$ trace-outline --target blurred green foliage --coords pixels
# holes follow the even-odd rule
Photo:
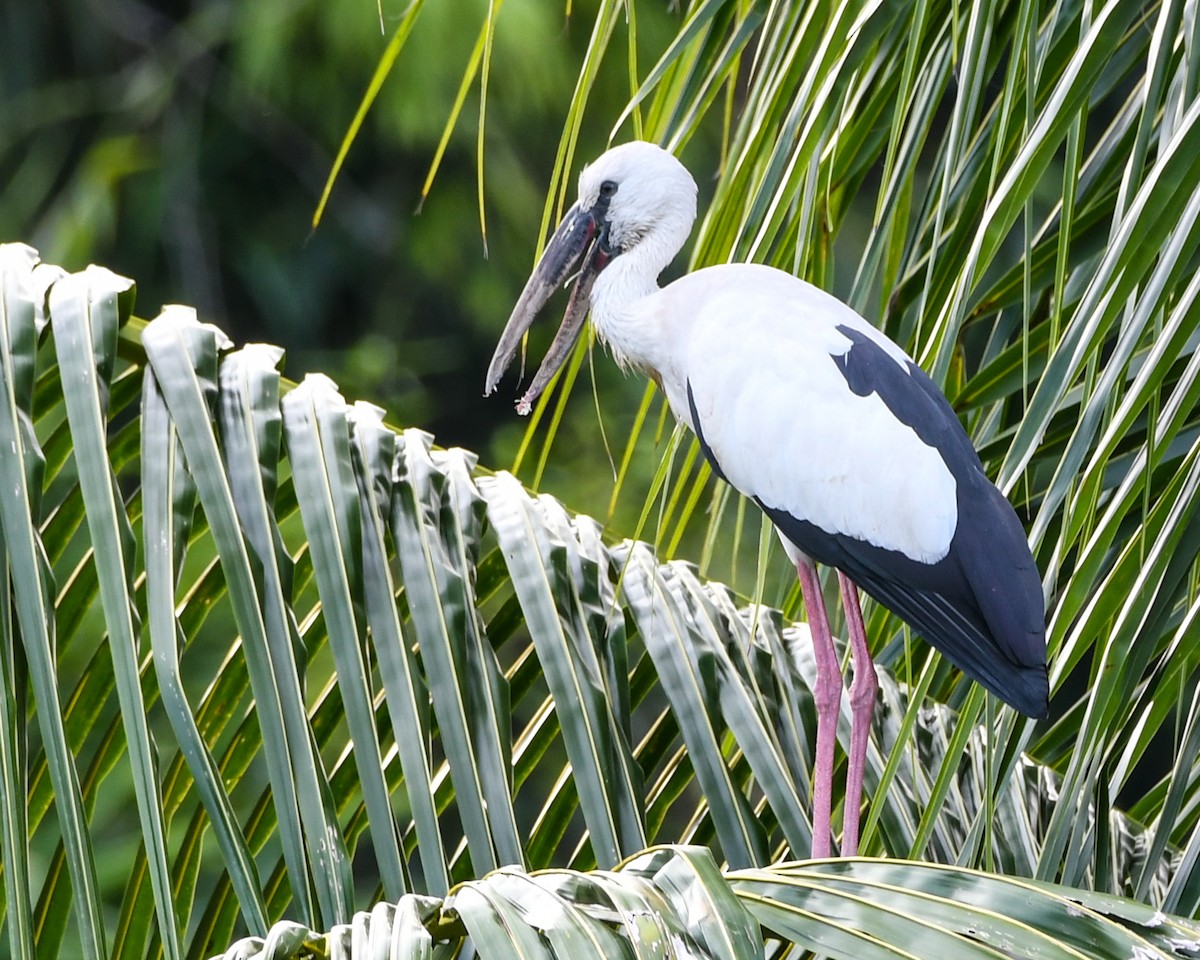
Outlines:
[[[260,340],[285,346],[290,379],[318,369],[334,377],[348,396],[386,406],[392,422],[429,428],[441,444],[477,449],[491,467],[511,466],[525,426],[506,401],[517,392],[511,378],[489,402],[482,397],[482,379],[495,339],[534,259],[550,171],[597,4],[507,0],[497,17],[488,94],[484,173],[488,238],[486,253],[477,201],[479,78],[475,79],[427,200],[420,194],[490,4],[481,0],[428,2],[354,144],[318,230],[309,226],[336,151],[407,2],[357,3],[210,0],[146,3],[135,0],[58,0],[47,4],[4,4],[0,19],[0,239],[29,241],[48,260],[72,269],[99,262],[139,281],[137,314],[152,318],[164,303],[187,302],[239,343]],[[545,484],[577,507],[605,516],[613,475],[597,431],[595,406],[585,389],[572,403]],[[630,96],[629,63],[611,54],[601,68],[577,156],[589,159],[605,149],[608,131]],[[642,384],[599,361],[595,366],[617,458],[641,396]],[[666,4],[640,6],[635,27],[641,71],[649,69],[679,26],[679,12]],[[618,526],[629,533],[657,457],[636,458],[642,477]],[[550,316],[530,346],[532,364],[553,332]],[[521,473],[530,480],[536,457]]]

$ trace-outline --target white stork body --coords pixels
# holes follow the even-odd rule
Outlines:
[[[627,360],[656,373],[675,416],[703,438],[726,480],[743,494],[835,533],[840,533],[932,564],[946,555],[956,527],[955,480],[937,451],[896,418],[877,393],[861,396],[851,391],[833,358],[844,357],[855,344],[837,328],[845,325],[876,343],[907,376],[907,356],[844,304],[802,280],[762,265],[734,264],[699,270],[636,302],[631,324],[658,331],[648,355],[629,355]],[[616,344],[622,324],[605,313],[601,290],[608,272],[597,278],[592,318],[602,339]],[[882,484],[877,473],[889,464],[904,466]]]
[[[619,363],[643,369],[660,384],[676,417],[693,429],[716,472],[761,507],[775,525],[799,573],[816,652],[818,731],[814,780],[814,856],[828,855],[834,737],[843,683],[813,562],[838,568],[854,659],[853,723],[842,850],[855,851],[868,724],[877,688],[858,604],[855,583],[894,611],[968,674],[1026,714],[1044,716],[1048,697],[1041,583],[1015,511],[985,476],[980,461],[947,400],[904,352],[841,301],[781,271],[760,265],[732,264],[705,268],[659,289],[656,278],[685,243],[695,217],[695,182],[672,155],[651,144],[634,142],[611,149],[580,176],[580,198],[552,239],[512,314],[488,373],[488,393],[494,388],[538,308],[578,262],[583,262],[563,327],[518,409],[525,410],[567,355],[589,305],[596,329]]]

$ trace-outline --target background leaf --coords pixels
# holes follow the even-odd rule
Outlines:
[[[287,335],[330,319],[330,327],[376,330],[356,354],[326,356],[344,385],[397,400],[396,422],[443,428],[442,440],[485,448],[486,463],[519,464],[514,481],[325,390],[281,401],[280,350],[265,345],[238,350],[185,307],[145,324],[120,296],[93,338],[62,326],[86,314],[80,279],[5,247],[0,459],[5,596],[0,619],[2,677],[14,693],[0,721],[6,925],[12,955],[79,950],[89,957],[180,951],[196,957],[289,918],[274,941],[302,950],[313,929],[340,930],[338,944],[383,942],[354,911],[398,919],[399,936],[416,951],[436,952],[466,932],[444,904],[460,883],[481,884],[470,907],[503,939],[544,910],[563,922],[528,950],[616,947],[577,901],[602,898],[609,918],[640,916],[671,897],[622,877],[585,872],[659,842],[700,844],[749,871],[805,852],[812,722],[807,638],[793,578],[754,509],[714,479],[689,437],[670,430],[663,401],[601,360],[587,363],[592,403],[570,399],[587,345],[526,437],[503,404],[475,407],[474,388],[495,327],[583,161],[634,132],[677,148],[703,194],[690,265],[761,259],[834,291],[922,360],[955,403],[987,467],[1028,522],[1049,605],[1052,719],[1034,725],[988,702],[883,609],[868,609],[868,633],[886,676],[867,769],[865,853],[922,857],[956,870],[953,887],[1001,898],[1071,884],[1030,911],[1041,920],[1031,951],[1071,951],[1070,910],[1092,911],[1104,951],[1175,950],[1128,905],[1089,896],[1136,894],[1152,906],[1192,913],[1196,897],[1196,76],[1191,8],[1178,4],[798,4],[700,0],[684,9],[608,1],[572,13],[492,4],[479,31],[489,128],[461,129],[460,116],[484,116],[454,4],[415,5],[395,15],[406,40],[342,167],[323,227],[301,251],[311,208],[272,191],[301,182],[316,204],[333,150],[387,40],[372,52],[350,18],[305,4],[226,11],[203,3],[177,21],[130,7],[123,27],[134,39],[98,67],[53,84],[42,71],[75,62],[67,55],[19,77],[22,94],[0,105],[3,219],[72,262],[138,263],[143,299],[197,301],[206,318],[258,318],[237,340]],[[897,956],[914,936],[912,899],[931,875],[773,878],[773,915],[802,945]],[[740,922],[731,911],[711,937],[692,927],[644,925],[646,942],[716,953]],[[42,36],[27,10],[0,34],[8,80]],[[378,212],[413,205],[435,144],[449,133],[421,219],[397,216],[391,233]],[[964,942],[968,910],[921,934],[940,944]],[[486,211],[493,260],[485,267],[463,257]],[[803,913],[864,901],[841,933]],[[540,893],[513,876],[552,869],[560,879]],[[610,470],[594,417],[622,451]],[[810,906],[787,907],[785,892],[809,884]],[[110,9],[70,19],[72,37]],[[306,49],[280,73],[278,50]],[[554,116],[547,135],[530,118],[540,110]]]

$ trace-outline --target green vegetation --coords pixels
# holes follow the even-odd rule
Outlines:
[[[630,0],[570,9],[510,0],[504,4],[435,3],[383,11],[312,5],[206,3],[163,11],[132,3],[79,6],[61,29],[36,5],[6,9],[1,33],[0,224],[39,248],[0,247],[0,563],[8,599],[0,604],[0,765],[5,947],[14,956],[207,956],[272,928],[274,956],[364,952],[368,909],[372,936],[450,957],[467,935],[483,954],[785,956],[1188,956],[1200,938],[1198,799],[1197,571],[1200,177],[1197,22],[1183,3],[787,3],[699,0],[679,11]],[[526,433],[506,404],[478,398],[489,351],[545,228],[611,130],[677,148],[702,185],[690,265],[757,258],[834,290],[908,348],[946,389],[993,473],[1026,519],[1049,597],[1053,717],[1039,726],[997,708],[876,607],[867,626],[888,677],[868,764],[864,854],[881,860],[779,865],[807,850],[811,663],[788,566],[755,513],[712,478],[655,393],[580,347],[572,389],[549,394]],[[308,225],[372,71],[405,38],[346,154],[318,229]],[[460,89],[467,91],[422,213],[412,215]],[[587,377],[591,369],[619,480],[615,493]]]

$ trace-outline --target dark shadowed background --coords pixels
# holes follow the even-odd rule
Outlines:
[[[512,414],[513,378],[488,402],[482,396],[483,375],[497,335],[532,263],[559,137],[595,14],[595,4],[509,0],[500,11],[494,38],[484,144],[486,254],[478,202],[479,77],[473,82],[427,200],[421,192],[490,6],[481,0],[441,0],[426,5],[351,150],[318,230],[309,227],[331,164],[406,3],[384,0],[382,14],[372,1],[344,4],[283,0],[142,3],[137,0],[60,0],[45,4],[4,4],[0,16],[0,239],[29,241],[50,261],[74,270],[98,262],[138,281],[137,315],[150,319],[164,303],[189,303],[238,343],[261,340],[285,346],[288,378],[318,369],[335,378],[349,399],[369,399],[387,408],[392,422],[431,430],[440,444],[476,449],[489,466],[511,466],[526,424]],[[595,460],[595,469],[572,469],[571,504],[605,513],[613,481],[588,388],[576,397],[556,443],[556,461]],[[598,154],[630,93],[629,64],[611,54],[603,64],[577,150],[580,163]],[[617,459],[643,388],[604,362],[595,364]],[[635,27],[641,75],[654,63],[679,25],[679,12],[666,4],[640,7]],[[563,304],[554,303],[533,347],[539,358]],[[701,144],[689,152],[712,163],[712,150]]]

